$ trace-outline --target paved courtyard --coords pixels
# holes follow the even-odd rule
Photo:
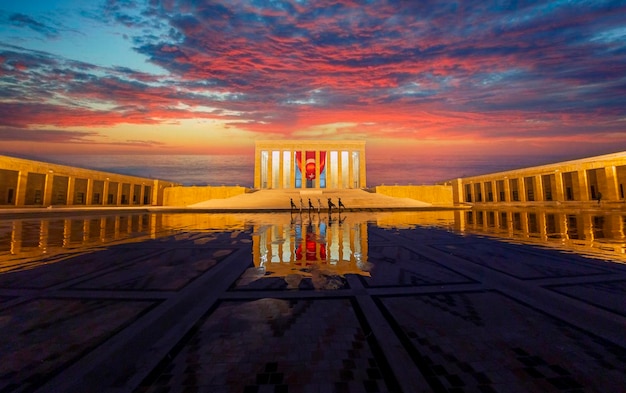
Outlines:
[[[214,231],[188,226],[125,242],[115,242],[54,254],[11,259],[10,249],[2,248],[3,266],[0,282],[0,392],[316,392],[625,392],[626,380],[626,265],[546,248],[515,244],[429,226],[400,229],[367,225],[367,259],[362,274],[334,275],[315,263],[294,267],[294,274],[301,272],[295,285],[292,275],[280,277],[266,273],[249,276],[259,270],[252,259],[253,227]],[[22,238],[24,244],[38,240]]]

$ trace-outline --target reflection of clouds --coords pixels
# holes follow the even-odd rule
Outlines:
[[[284,279],[287,284],[287,288],[290,289],[297,289],[302,281],[303,277],[301,274],[287,274]]]
[[[244,286],[249,284],[265,276],[266,272],[265,267],[252,267],[254,268],[249,268],[242,274],[237,282],[237,286]]]
[[[339,289],[344,287],[344,283],[340,277],[336,275],[329,271],[324,270],[320,270],[319,266],[315,265],[311,268],[311,278],[314,289],[321,289],[330,290]]]

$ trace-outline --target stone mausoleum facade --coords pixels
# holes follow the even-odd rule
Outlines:
[[[365,142],[349,140],[337,141],[289,140],[272,140],[270,141],[257,141],[255,148],[254,188],[259,189],[357,189],[366,187]]]

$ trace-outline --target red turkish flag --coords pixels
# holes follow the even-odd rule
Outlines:
[[[297,165],[301,172],[307,180],[314,180],[317,176],[315,157],[315,151],[306,151],[305,154],[304,170],[302,163],[302,152],[296,151],[296,157]],[[326,153],[327,152],[323,151],[320,154],[319,172],[321,173],[324,169],[325,165]]]

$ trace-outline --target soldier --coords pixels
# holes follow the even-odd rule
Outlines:
[[[332,202],[331,198],[328,198],[328,207],[329,213],[331,212],[333,207],[335,207],[334,203]]]

